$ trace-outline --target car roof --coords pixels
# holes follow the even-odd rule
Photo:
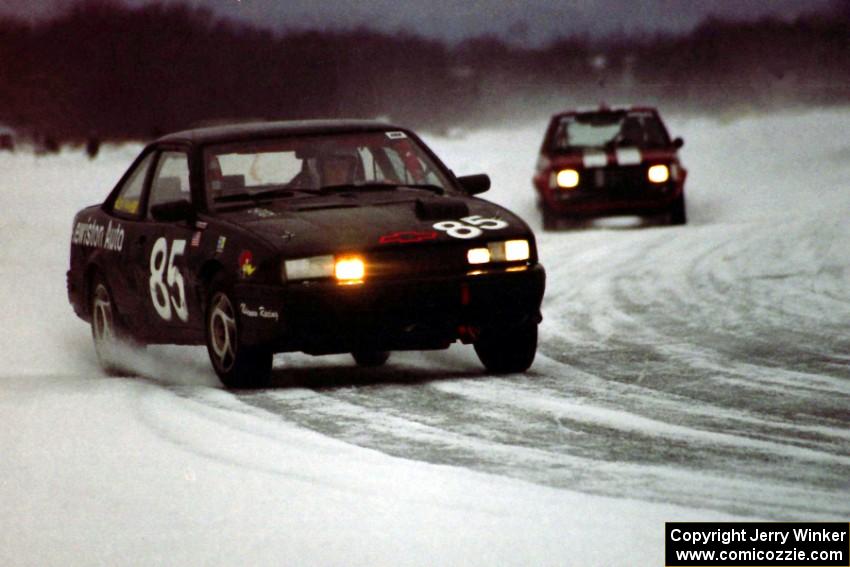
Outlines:
[[[165,135],[157,139],[152,143],[172,143],[209,144],[235,142],[261,138],[269,138],[292,135],[336,133],[393,130],[407,130],[388,123],[375,120],[339,120],[268,121],[227,124],[190,129]]]
[[[553,115],[552,119],[558,119],[563,117],[587,114],[618,113],[625,112],[648,112],[658,114],[657,108],[649,106],[615,106],[611,107],[604,105],[593,107],[588,107],[578,108],[560,112]]]

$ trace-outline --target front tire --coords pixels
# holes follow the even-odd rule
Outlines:
[[[119,330],[118,319],[111,292],[104,278],[99,275],[95,275],[92,280],[90,297],[91,329],[97,361],[105,373],[111,376],[118,375],[120,371],[116,349],[121,340],[121,334]]]
[[[558,229],[560,225],[560,217],[548,208],[544,202],[542,210],[542,219],[543,227],[544,231],[553,231]]]
[[[687,221],[686,209],[685,204],[685,198],[682,194],[672,205],[669,211],[669,225],[685,225]]]
[[[517,327],[502,328],[502,327],[483,328],[478,339],[474,343],[475,350],[481,362],[489,372],[496,374],[516,373],[526,371],[532,364],[536,353],[538,333],[538,327],[536,323],[528,323]]]
[[[386,351],[355,351],[351,353],[357,365],[363,367],[378,367],[384,365],[387,361],[390,355],[390,353]]]
[[[209,299],[206,316],[206,345],[210,360],[215,371],[222,383],[228,388],[247,389],[267,387],[270,381],[273,354],[269,348],[245,345],[240,341],[239,324],[231,293],[220,281],[214,283],[208,295]]]

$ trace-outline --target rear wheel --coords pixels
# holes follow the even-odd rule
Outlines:
[[[365,367],[376,367],[384,365],[387,361],[390,355],[390,353],[386,351],[355,351],[351,353],[358,366]]]
[[[206,316],[206,344],[210,360],[216,373],[224,385],[229,388],[259,388],[268,386],[270,379],[273,354],[269,348],[245,345],[241,342],[237,317],[231,293],[223,284],[221,280],[216,280],[211,287]]]
[[[480,360],[488,371],[497,374],[523,372],[530,367],[535,357],[537,345],[538,327],[536,323],[529,323],[515,327],[502,328],[502,327],[483,328],[478,339],[474,343],[475,350]]]

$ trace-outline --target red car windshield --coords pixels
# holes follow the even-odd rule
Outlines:
[[[561,118],[555,131],[554,149],[561,150],[579,147],[588,147],[599,148],[608,145],[646,147],[663,147],[670,144],[669,137],[663,125],[654,113],[645,111],[625,111],[615,112],[601,112],[570,115]]]

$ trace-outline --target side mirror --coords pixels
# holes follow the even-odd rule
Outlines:
[[[152,206],[150,210],[154,220],[165,222],[174,222],[193,219],[195,215],[195,211],[193,206],[188,200],[182,199],[180,200],[163,203]]]
[[[491,184],[490,177],[486,174],[476,174],[472,175],[462,176],[457,178],[463,190],[470,195],[475,195],[485,192],[490,189]]]
[[[673,140],[673,146],[675,149],[679,149],[683,147],[684,143],[684,142],[683,138],[679,137],[678,137]]]

